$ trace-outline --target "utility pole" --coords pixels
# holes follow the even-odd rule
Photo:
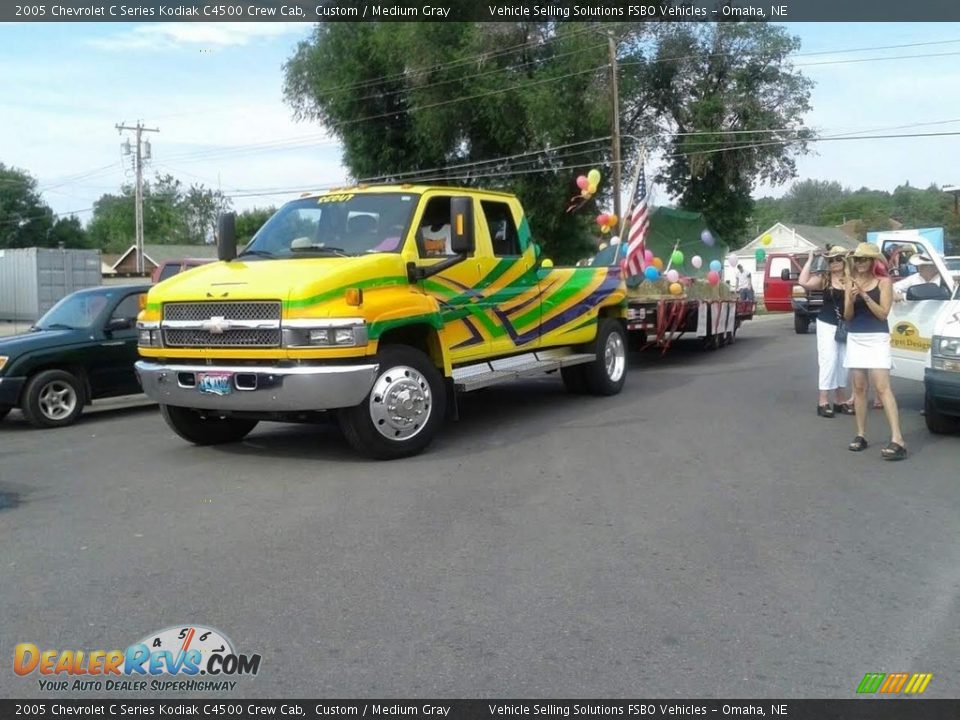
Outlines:
[[[136,126],[132,127],[121,124],[115,126],[119,132],[132,131],[136,132],[136,147],[134,158],[136,179],[135,192],[135,224],[137,273],[142,276],[145,272],[143,251],[143,205],[142,172],[144,156],[142,148],[142,132],[159,132],[158,128],[145,128],[139,120]],[[125,154],[131,154],[128,140],[124,148]],[[147,148],[146,159],[150,158],[149,144],[147,141]]]
[[[611,68],[612,112],[613,121],[612,136],[614,212],[619,219],[621,211],[621,161],[620,142],[619,109],[617,52],[617,46],[611,31],[607,36]]]

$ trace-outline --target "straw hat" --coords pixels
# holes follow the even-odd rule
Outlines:
[[[927,256],[920,253],[916,253],[909,259],[909,264],[919,267],[925,265],[935,265],[932,259]]]
[[[858,244],[854,251],[850,254],[854,259],[861,258],[877,259],[882,260],[883,256],[878,246],[870,243],[863,242]]]
[[[828,258],[841,257],[845,257],[849,251],[845,248],[840,246],[834,245],[828,250],[823,253],[824,257]]]

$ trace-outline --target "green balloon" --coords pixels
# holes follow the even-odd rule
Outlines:
[[[678,250],[674,250],[671,256],[671,265],[676,266],[682,265],[684,262],[684,253]]]
[[[766,255],[765,251],[762,249],[757,249],[755,253],[755,258],[757,262],[761,262],[765,259]]]

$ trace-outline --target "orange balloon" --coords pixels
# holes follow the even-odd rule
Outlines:
[[[659,257],[654,257],[652,264],[658,271],[662,272],[664,267],[663,261]]]
[[[679,295],[683,293],[683,288],[681,284],[676,282],[670,284],[669,288],[669,292],[673,295]]]

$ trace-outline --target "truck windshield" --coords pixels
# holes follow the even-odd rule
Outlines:
[[[45,330],[64,329],[84,329],[92,327],[103,312],[109,301],[109,296],[101,293],[79,292],[67,296],[61,300],[39,319],[34,327]]]
[[[239,256],[249,258],[277,258],[355,255],[380,252],[396,253],[400,251],[419,195],[407,193],[356,193],[346,192],[301,199],[285,204],[262,227]]]

